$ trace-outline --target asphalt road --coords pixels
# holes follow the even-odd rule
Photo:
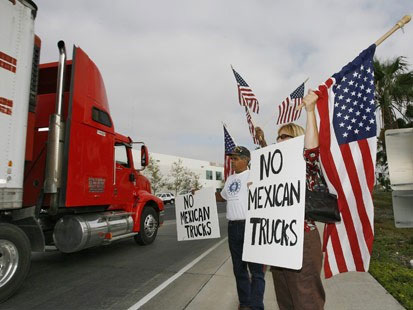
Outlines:
[[[52,251],[44,253],[33,253],[31,269],[26,281],[20,289],[11,299],[0,305],[0,309],[40,309],[44,310],[69,309],[127,309],[134,304],[193,260],[222,239],[227,236],[227,224],[224,216],[225,204],[219,204],[221,239],[211,239],[207,240],[178,242],[176,237],[175,210],[173,205],[168,204],[165,209],[166,217],[165,224],[159,229],[157,238],[153,244],[148,246],[138,246],[133,239],[126,239],[107,246],[93,248],[70,254],[64,254],[57,251]],[[163,298],[161,293],[154,298]]]

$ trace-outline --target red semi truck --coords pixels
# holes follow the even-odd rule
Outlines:
[[[32,251],[44,251],[47,245],[52,245],[62,252],[68,253],[113,242],[123,238],[134,237],[138,244],[144,245],[152,243],[163,220],[164,208],[163,202],[151,193],[150,183],[140,172],[148,163],[148,151],[144,143],[134,143],[131,138],[115,132],[103,80],[97,67],[81,48],[74,47],[72,60],[67,60],[63,41],[58,42],[59,62],[38,65],[41,45],[40,39],[34,35],[34,22],[38,7],[30,0],[0,0],[0,301],[4,301],[16,291],[28,273]]]

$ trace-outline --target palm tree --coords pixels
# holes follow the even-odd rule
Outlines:
[[[380,108],[383,122],[382,126],[384,130],[398,128],[397,117],[394,111],[398,111],[409,124],[412,121],[405,115],[409,105],[411,105],[413,101],[413,71],[408,70],[409,65],[404,57],[401,56],[394,59],[381,62],[377,59],[374,60],[375,86],[376,108]]]
[[[381,62],[377,59],[374,59],[375,89],[376,109],[380,108],[382,119],[382,129],[378,141],[377,164],[383,173],[379,173],[378,182],[386,189],[390,189],[390,184],[387,173],[388,169],[387,158],[384,135],[385,130],[399,128],[401,124],[403,126],[411,127],[412,123],[410,115],[412,109],[413,95],[413,71],[408,70],[409,65],[403,56],[394,59]],[[398,119],[395,111],[399,112],[403,119]]]

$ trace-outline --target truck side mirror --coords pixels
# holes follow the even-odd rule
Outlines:
[[[142,145],[141,148],[141,166],[144,167],[148,166],[149,162],[149,158],[148,147],[147,149],[146,145]]]

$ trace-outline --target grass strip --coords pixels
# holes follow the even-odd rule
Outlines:
[[[376,280],[396,299],[407,309],[413,310],[413,269],[409,261],[413,259],[413,228],[395,228],[391,192],[380,192],[376,191],[373,195],[375,211],[375,237],[369,271]]]

